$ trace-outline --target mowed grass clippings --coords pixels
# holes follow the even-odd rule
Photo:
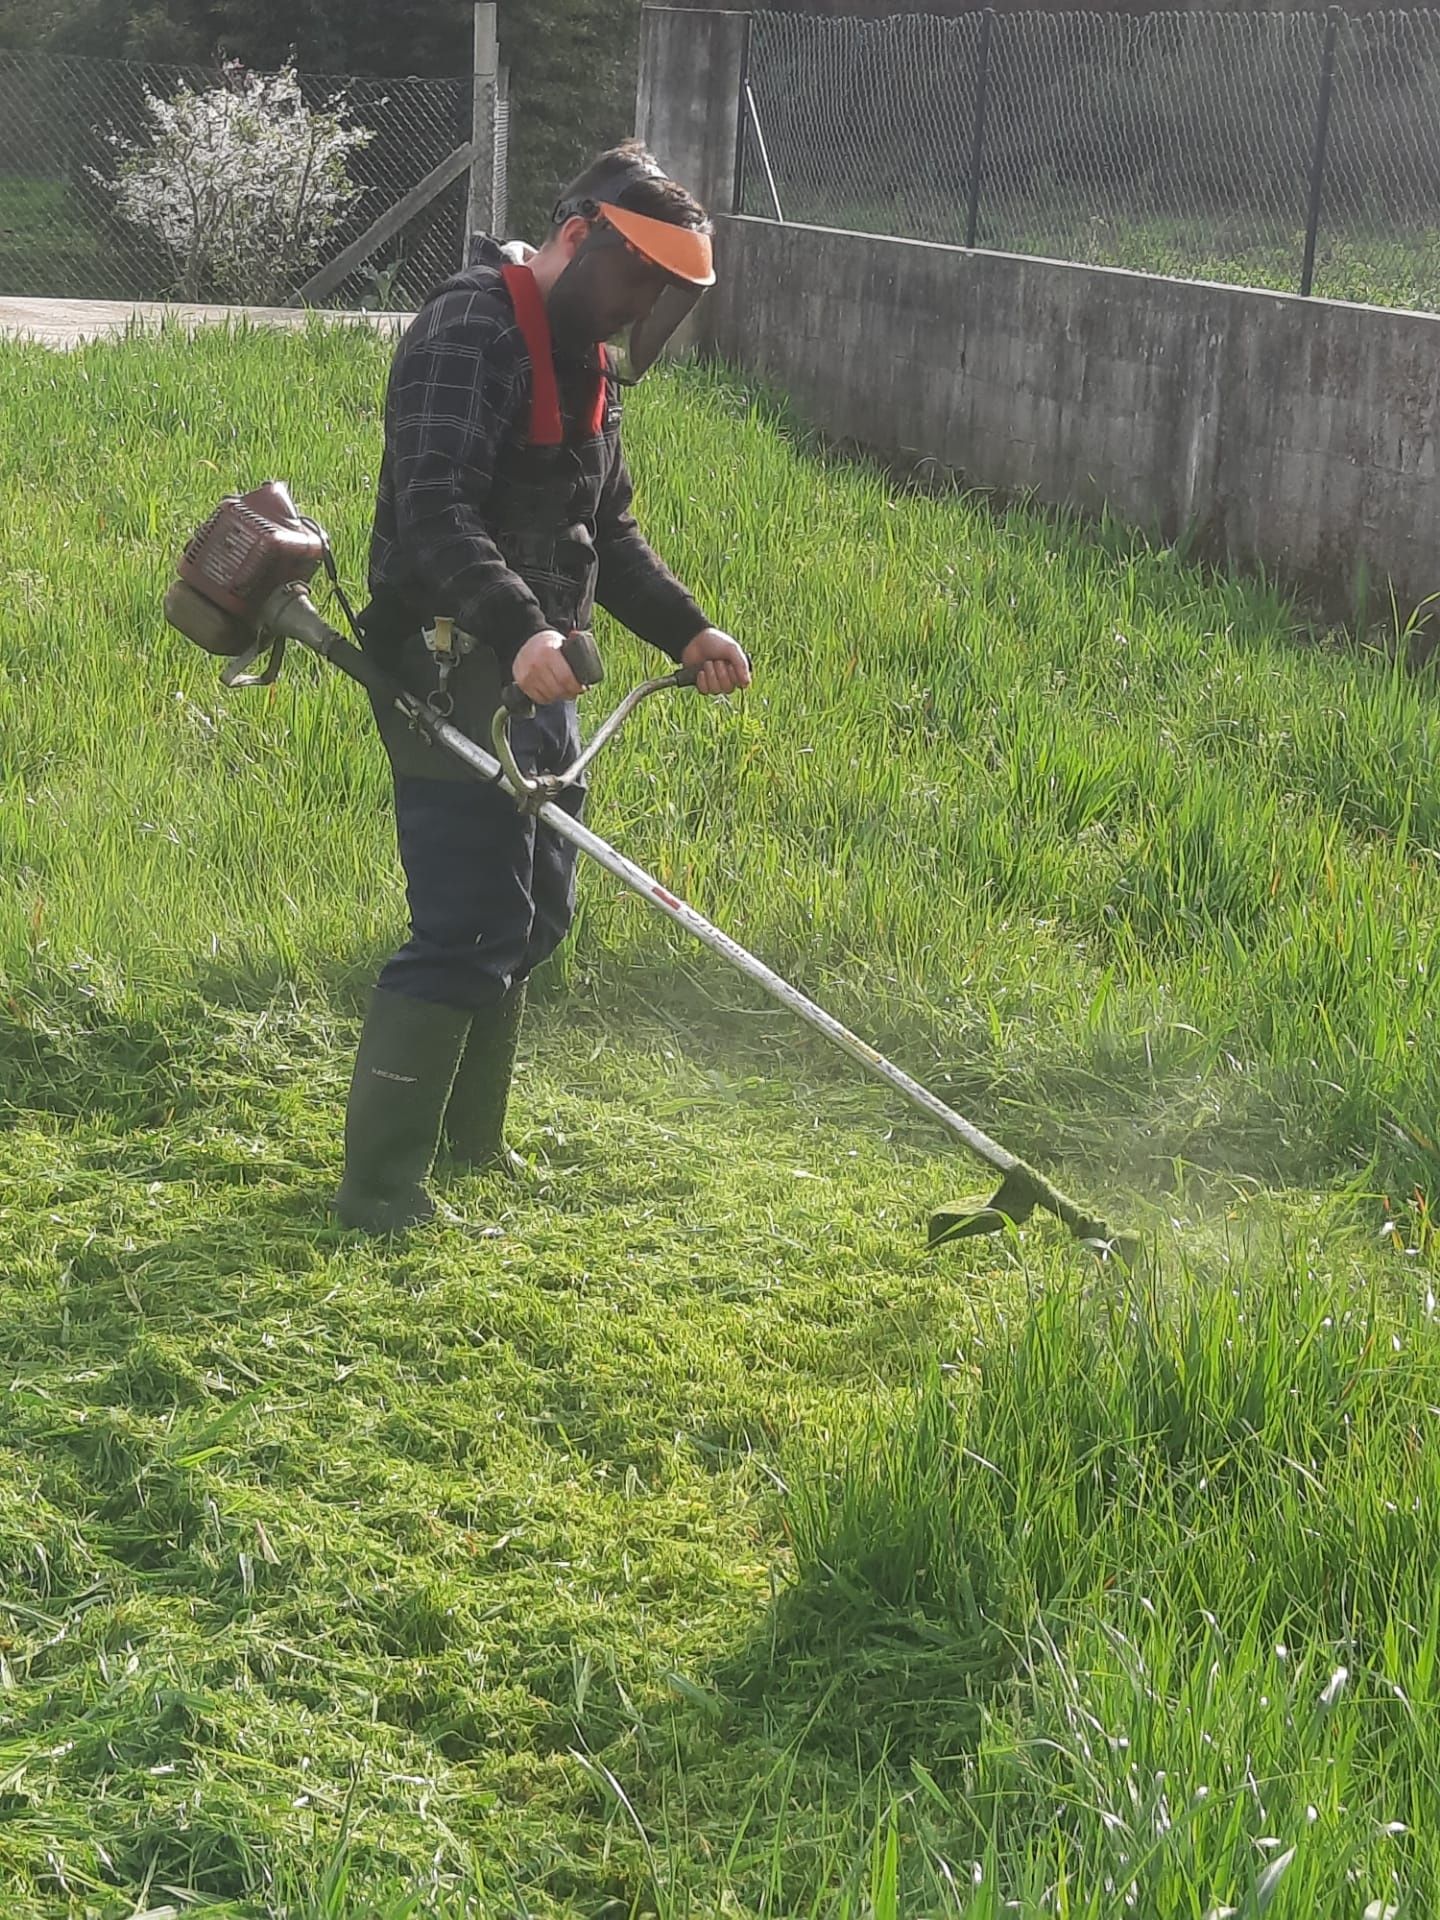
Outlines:
[[[384,343],[320,331],[0,354],[0,836],[0,1165],[0,1884],[19,1919],[212,1908],[238,1914],[1372,1914],[1434,1911],[1436,1374],[1431,1223],[1436,1075],[1426,1004],[1437,918],[1434,695],[1380,656],[1306,637],[1281,598],[1200,574],[1117,530],[897,493],[879,474],[814,459],[781,413],[720,375],[665,374],[632,405],[630,444],[655,542],[757,655],[757,688],[742,703],[652,702],[596,773],[599,829],[990,1127],[1146,1226],[1153,1257],[1132,1276],[1090,1267],[1048,1228],[928,1257],[923,1217],[977,1171],[594,873],[574,940],[527,1036],[515,1121],[527,1178],[446,1184],[461,1223],[375,1247],[326,1223],[359,1003],[403,913],[383,771],[358,691],[299,659],[274,691],[231,695],[157,613],[179,546],[221,495],[277,474],[328,528],[357,587],[379,443]],[[607,630],[612,686],[643,670],[643,649]]]

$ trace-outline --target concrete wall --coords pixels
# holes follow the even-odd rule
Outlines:
[[[785,389],[802,413],[828,434],[909,464],[931,460],[988,488],[1032,491],[1047,502],[1115,512],[1170,539],[1192,529],[1212,555],[1243,565],[1259,563],[1315,593],[1333,613],[1349,613],[1358,579],[1390,580],[1407,608],[1440,590],[1440,318],[882,238],[730,218],[719,223],[719,285],[701,308],[699,343]]]
[[[636,130],[667,170],[715,213],[729,212],[734,203],[741,94],[750,26],[750,13],[648,6],[642,8]]]
[[[713,351],[787,390],[801,412],[832,437],[909,464],[932,461],[980,485],[1091,511],[1104,507],[1169,539],[1191,531],[1204,551],[1236,565],[1264,565],[1343,618],[1354,610],[1359,582],[1369,581],[1373,608],[1389,582],[1407,612],[1440,590],[1440,318],[1010,256],[725,216],[717,224],[718,281],[679,344]],[[637,131],[716,212],[731,205],[748,16],[647,6],[644,12]]]

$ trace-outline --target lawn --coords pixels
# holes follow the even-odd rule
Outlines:
[[[1436,1911],[1440,1495],[1433,1221],[1440,1087],[1429,986],[1440,958],[1440,717],[1433,680],[1306,622],[1276,593],[1204,574],[1117,528],[912,493],[813,451],[783,409],[722,373],[665,373],[633,403],[629,440],[655,542],[756,655],[756,688],[730,705],[653,701],[597,771],[592,823],[980,1123],[1148,1238],[1135,1270],[1098,1266],[1050,1224],[928,1255],[929,1206],[982,1182],[963,1155],[597,872],[526,1037],[515,1121],[527,1175],[447,1184],[458,1220],[374,1246],[326,1221],[362,996],[403,917],[381,761],[357,690],[304,659],[270,692],[230,693],[158,616],[177,548],[222,492],[282,474],[359,584],[378,450],[384,348],[368,334],[319,331],[0,352],[0,1878],[8,1920],[114,1920],[195,1908],[250,1917],[865,1915],[1403,1916]],[[647,665],[640,646],[601,624],[612,693]]]
[[[103,297],[130,292],[132,277],[78,201],[63,181],[0,174],[0,295]]]

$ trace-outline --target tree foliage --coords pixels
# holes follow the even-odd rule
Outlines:
[[[258,71],[276,71],[288,62],[314,74],[464,76],[472,69],[473,8],[469,0],[316,0],[10,0],[0,24],[0,46],[157,63],[216,64],[231,57]],[[640,0],[500,0],[501,55],[512,71],[511,231],[531,235],[538,232],[559,189],[597,149],[633,132],[636,49]]]
[[[230,69],[221,84],[200,92],[184,86],[169,100],[146,88],[147,135],[139,140],[115,140],[122,161],[112,181],[95,176],[114,193],[120,217],[157,238],[172,261],[180,294],[189,299],[217,296],[267,305],[285,293],[298,273],[311,264],[362,190],[348,178],[346,159],[373,136],[350,123],[341,96],[314,110],[304,104],[293,68],[270,75]]]

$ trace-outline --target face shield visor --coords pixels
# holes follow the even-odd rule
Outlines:
[[[710,237],[704,231],[637,214],[609,201],[588,201],[556,208],[557,223],[577,215],[590,221],[590,231],[552,290],[548,302],[551,329],[557,344],[572,351],[587,350],[602,341],[610,343],[610,367],[621,384],[634,385],[644,376],[715,278]]]

